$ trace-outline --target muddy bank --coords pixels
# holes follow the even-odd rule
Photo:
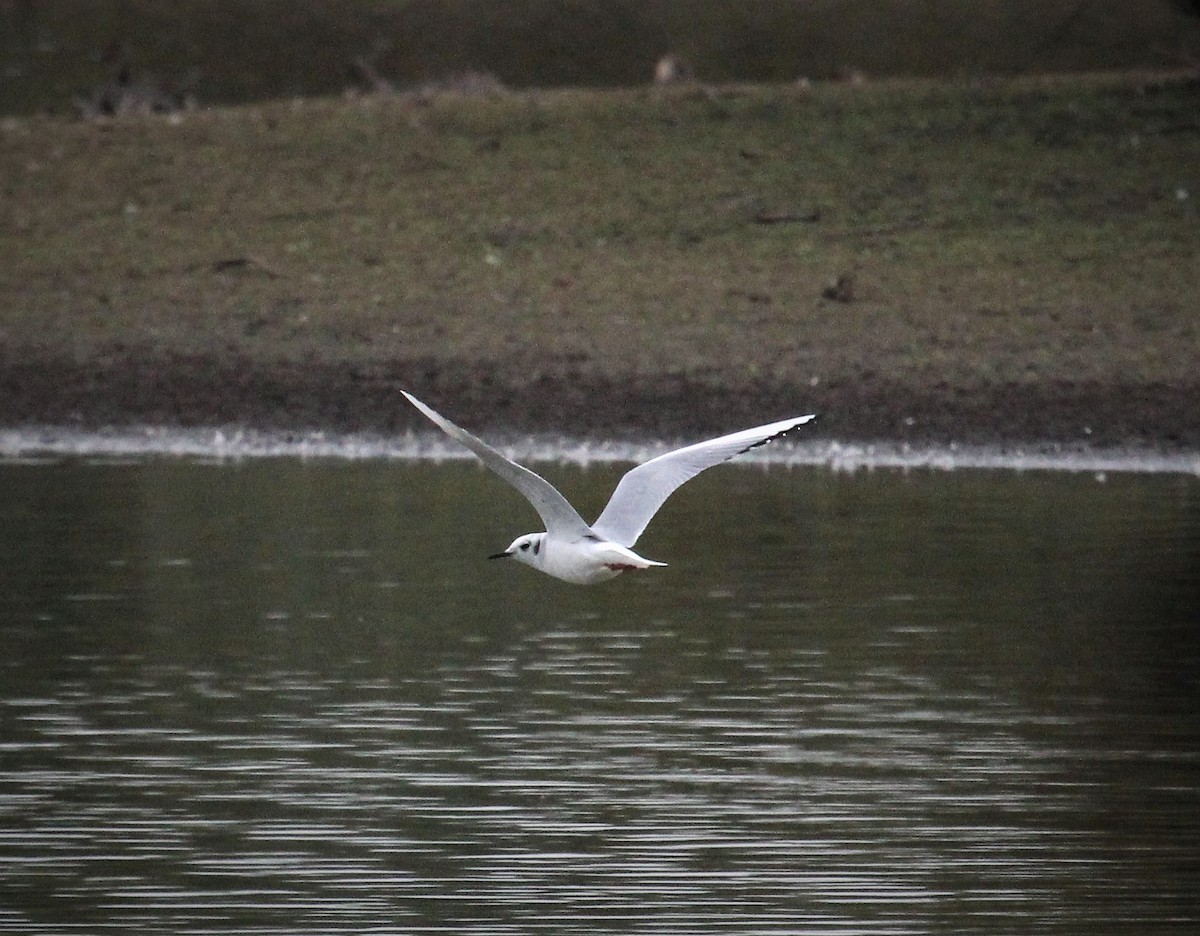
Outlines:
[[[741,381],[714,372],[702,380],[684,375],[611,379],[588,373],[544,372],[531,383],[491,362],[432,358],[366,366],[347,366],[312,360],[265,365],[236,357],[176,356],[164,359],[120,355],[85,363],[0,357],[0,425],[60,424],[86,428],[140,424],[183,426],[236,425],[272,429],[396,432],[424,425],[399,394],[409,387],[469,426],[490,431],[562,431],[599,438],[686,435],[724,430],[804,411],[820,412],[813,436],[838,440],[1013,445],[1044,442],[1103,447],[1130,447],[1172,451],[1200,451],[1200,382],[1189,385],[1049,382],[991,386],[907,385],[881,380],[832,380],[823,384]]]

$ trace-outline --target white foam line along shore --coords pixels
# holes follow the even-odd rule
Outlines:
[[[287,457],[321,459],[412,459],[457,460],[474,456],[436,432],[407,432],[393,436],[321,432],[277,432],[230,428],[190,429],[138,427],[83,432],[61,426],[0,430],[0,460],[24,461],[70,457],[114,459],[160,456],[220,460]],[[843,443],[827,441],[782,442],[744,455],[738,460],[760,464],[825,467],[837,471],[887,469],[999,469],[1033,471],[1160,473],[1200,475],[1200,452],[1177,453],[1135,449],[1093,449],[1049,443],[999,447],[955,445],[929,446],[894,443]],[[528,462],[587,464],[641,461],[688,440],[679,438],[653,443],[611,442],[536,435],[500,438],[505,455]]]

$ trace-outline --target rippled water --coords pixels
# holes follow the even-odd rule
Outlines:
[[[1194,478],[1020,474],[718,469],[681,490],[638,547],[671,567],[582,590],[482,556],[533,525],[526,507],[470,464],[259,460],[232,465],[141,459],[0,464],[0,932],[511,933],[1191,933],[1200,925],[1200,490]],[[546,469],[590,513],[603,501],[618,469]]]

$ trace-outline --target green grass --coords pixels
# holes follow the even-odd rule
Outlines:
[[[4,210],[0,223],[0,345],[15,357],[103,360],[107,356],[235,355],[265,367],[281,361],[364,368],[424,360],[482,361],[516,384],[572,373],[610,378],[674,375],[713,385],[876,382],[965,388],[1050,381],[1194,385],[1200,356],[1200,89],[1194,84],[1107,79],[939,84],[915,82],[799,89],[745,86],[702,89],[532,92],[491,99],[446,96],[424,103],[402,97],[280,103],[97,124],[46,118],[7,120],[0,131]],[[854,277],[855,299],[845,304],[822,297],[827,282],[845,272]]]

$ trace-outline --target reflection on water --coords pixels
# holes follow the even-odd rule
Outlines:
[[[143,463],[0,464],[0,894],[0,932],[330,932],[1129,933],[1192,932],[1200,925],[1200,497],[1195,479],[959,473],[835,473],[722,468],[693,482],[673,499],[639,546],[671,567],[584,590],[481,557],[535,524],[521,500],[469,464],[247,462],[233,467],[154,459]],[[620,470],[548,470],[592,514]]]

